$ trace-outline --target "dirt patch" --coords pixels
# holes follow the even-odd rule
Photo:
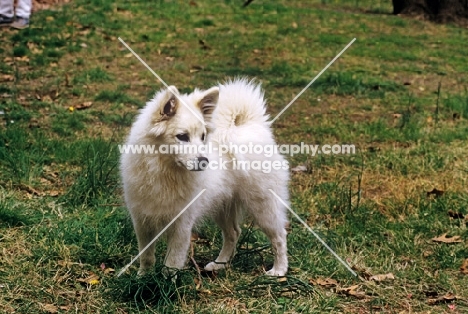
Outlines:
[[[33,0],[33,2],[32,11],[35,12],[42,10],[46,10],[55,7],[71,2],[71,0]]]

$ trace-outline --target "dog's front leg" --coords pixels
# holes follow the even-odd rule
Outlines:
[[[174,222],[176,223],[168,229],[167,242],[167,252],[165,260],[165,266],[171,268],[182,269],[185,265],[187,259],[187,255],[190,244],[191,232],[193,224],[186,221],[182,220]]]
[[[138,215],[136,212],[132,217],[137,238],[138,242],[139,250],[141,252],[146,249],[140,256],[140,267],[138,273],[139,275],[143,275],[148,272],[152,270],[155,263],[155,245],[154,243],[146,247],[153,239],[157,233],[158,229],[153,218],[143,215]]]

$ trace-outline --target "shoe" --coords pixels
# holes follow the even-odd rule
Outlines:
[[[20,17],[17,16],[15,20],[10,26],[17,29],[23,29],[29,27],[29,20],[28,18],[24,18]]]
[[[10,18],[3,15],[0,15],[0,27],[10,26],[13,21],[13,18]]]

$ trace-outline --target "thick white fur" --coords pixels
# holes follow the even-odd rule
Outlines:
[[[210,216],[221,227],[223,235],[223,247],[215,261],[205,265],[206,270],[223,269],[233,256],[240,233],[239,223],[244,209],[270,239],[275,256],[273,268],[266,273],[270,275],[281,276],[286,274],[288,265],[285,228],[287,221],[286,209],[268,189],[273,189],[286,203],[289,199],[287,185],[289,178],[288,170],[271,170],[270,174],[257,170],[235,170],[231,168],[232,160],[277,160],[284,163],[284,158],[278,154],[268,157],[257,154],[241,154],[231,151],[220,157],[224,160],[229,160],[228,170],[210,169],[203,171],[188,171],[185,163],[201,155],[121,154],[121,168],[125,200],[133,222],[140,250],[146,246],[202,189],[207,189],[173,224],[166,232],[168,249],[165,261],[166,266],[179,269],[185,266],[193,225],[203,217]],[[143,109],[133,125],[126,144],[140,144],[157,145],[182,143],[175,135],[182,133],[190,134],[190,144],[202,145],[201,135],[208,132],[206,142],[212,142],[214,146],[221,144],[275,144],[265,110],[264,96],[259,86],[244,79],[237,79],[205,91],[196,90],[188,95],[179,95],[175,87],[160,91]],[[140,274],[152,268],[155,261],[154,244],[140,256]],[[173,94],[177,95],[208,123],[205,127]],[[175,105],[170,114],[164,115],[164,108],[171,96]],[[219,160],[218,151],[206,156],[210,161]]]

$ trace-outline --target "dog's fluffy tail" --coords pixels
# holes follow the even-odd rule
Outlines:
[[[266,113],[266,103],[264,98],[264,94],[259,84],[244,78],[240,78],[228,81],[220,86],[220,91],[218,105],[215,111],[214,123],[217,130],[222,132],[245,126],[256,125],[262,125],[268,128],[271,124],[267,121],[269,117]]]

